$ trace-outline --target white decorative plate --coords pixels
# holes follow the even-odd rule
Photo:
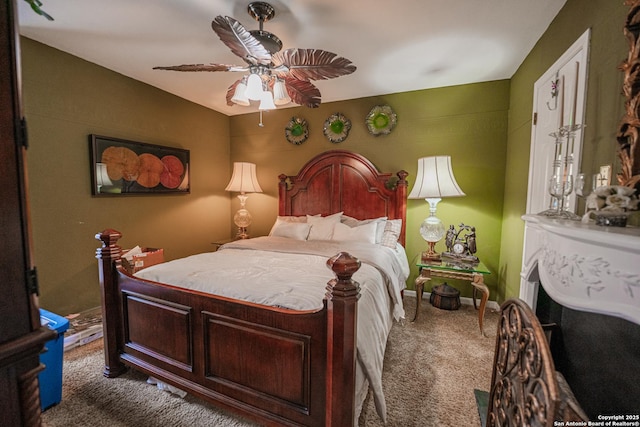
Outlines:
[[[389,134],[395,126],[397,122],[397,114],[387,105],[380,105],[372,108],[365,120],[369,133],[375,136]]]
[[[330,142],[335,143],[339,143],[345,140],[349,133],[351,126],[351,121],[344,116],[340,113],[335,113],[328,118],[325,122],[323,128],[324,135],[328,138]]]
[[[285,134],[287,141],[295,145],[299,145],[306,141],[309,135],[308,125],[306,120],[304,118],[293,116],[285,129]]]

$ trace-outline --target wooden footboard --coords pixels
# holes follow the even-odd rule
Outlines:
[[[114,230],[106,230],[96,235],[103,245],[97,250],[102,298],[105,361],[104,376],[111,378],[119,376],[130,366],[220,406],[267,425],[352,426],[354,416],[356,319],[359,287],[350,277],[360,268],[360,261],[343,252],[326,261],[338,278],[329,281],[323,310],[310,312],[279,309],[179,288],[136,278],[126,273],[120,264],[122,249],[116,244],[122,234]]]

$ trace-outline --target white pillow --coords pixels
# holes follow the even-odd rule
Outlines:
[[[283,221],[275,224],[270,234],[271,236],[280,237],[284,237],[293,239],[298,240],[306,240],[309,234],[310,229],[311,225],[307,223]]]
[[[380,244],[395,249],[400,236],[401,231],[402,227],[402,219],[396,219],[394,220],[387,220],[385,226],[383,235]]]
[[[332,240],[341,241],[350,241],[365,242],[374,244],[376,240],[376,231],[378,227],[377,222],[371,222],[366,224],[354,227],[350,227],[345,224],[339,223],[335,224],[333,234]]]
[[[373,219],[358,220],[355,218],[349,216],[343,215],[341,221],[341,223],[348,225],[350,227],[355,227],[373,222],[377,223],[376,238],[375,243],[381,243],[382,238],[387,218],[388,217],[381,217]]]
[[[304,223],[308,222],[306,216],[278,216],[275,223],[270,231],[269,236],[271,236],[278,225],[284,222],[291,223]]]
[[[304,216],[278,216],[277,219],[283,221],[289,222],[306,223],[307,221],[306,215],[302,215]]]
[[[350,227],[354,227],[359,225],[360,221],[360,220],[357,219],[349,216],[347,215],[342,215],[341,219],[341,223],[348,225]]]
[[[307,240],[331,240],[335,224],[340,223],[342,212],[341,212],[324,217],[313,216],[307,215],[307,223],[311,225],[311,229]]]

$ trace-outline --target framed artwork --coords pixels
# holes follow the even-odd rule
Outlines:
[[[90,139],[90,158],[92,195],[97,196],[107,196],[153,194],[190,193],[189,174],[189,150],[168,147],[102,136],[91,134]]]

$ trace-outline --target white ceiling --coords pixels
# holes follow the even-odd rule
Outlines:
[[[264,25],[264,29],[277,35],[283,42],[283,49],[294,47],[328,50],[351,60],[358,68],[353,74],[335,79],[315,82],[325,102],[431,88],[510,78],[562,7],[566,0],[296,0],[270,0],[276,11],[275,17]],[[49,21],[34,13],[25,1],[18,0],[20,34],[228,115],[242,114],[257,111],[257,105],[227,107],[225,97],[227,89],[239,76],[234,72],[194,73],[152,70],[154,66],[206,63],[245,64],[218,39],[210,23],[217,14],[234,17],[250,31],[260,25],[247,14],[248,0],[43,0],[42,9],[53,17],[55,21]]]

